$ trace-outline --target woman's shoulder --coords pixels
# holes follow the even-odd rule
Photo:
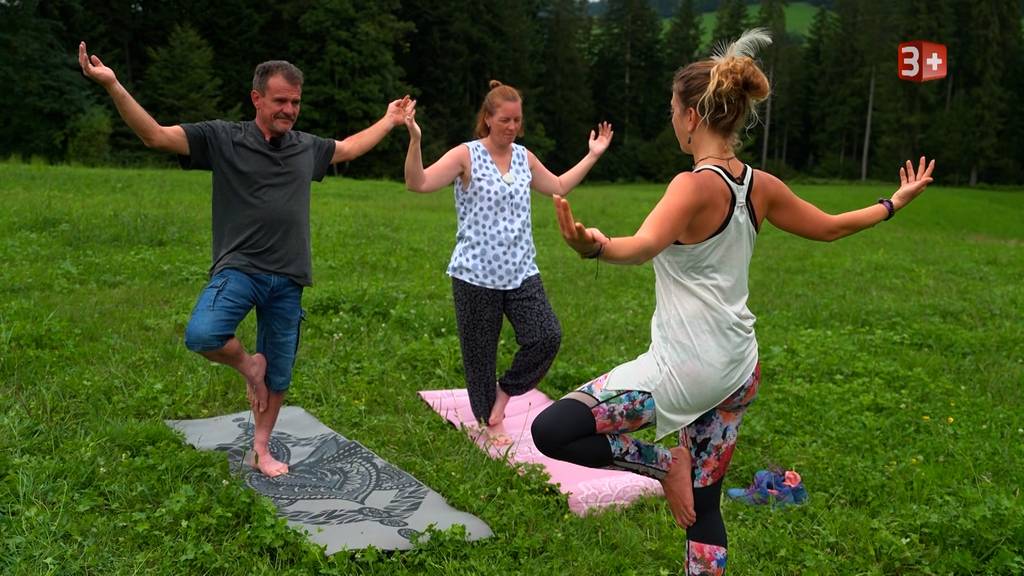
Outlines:
[[[753,169],[753,173],[754,177],[764,183],[781,184],[782,180],[778,177],[771,173],[760,169]]]
[[[753,169],[753,183],[755,190],[759,188],[763,190],[773,191],[786,186],[784,182],[780,178],[769,172],[758,169]]]
[[[522,154],[528,156],[532,154],[529,149],[525,146],[515,142],[512,143],[513,153],[516,154]]]

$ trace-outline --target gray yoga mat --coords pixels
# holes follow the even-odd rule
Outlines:
[[[326,554],[372,546],[388,550],[413,548],[412,538],[431,525],[445,529],[457,524],[464,524],[469,541],[492,536],[490,528],[478,518],[450,507],[440,495],[358,443],[339,435],[301,408],[286,405],[281,412],[271,440],[271,452],[274,457],[289,464],[290,473],[271,479],[242,463],[243,456],[251,458],[253,424],[249,411],[206,419],[165,421],[169,426],[183,433],[187,442],[201,450],[225,451],[232,468],[243,476],[247,485],[272,500],[291,526],[305,530],[311,541],[326,546]]]

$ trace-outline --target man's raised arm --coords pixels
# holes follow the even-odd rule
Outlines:
[[[189,145],[184,129],[180,126],[163,126],[157,123],[118,81],[113,70],[103,64],[96,55],[88,56],[84,40],[79,47],[79,60],[83,75],[100,84],[109,94],[123,120],[139,137],[147,147],[181,155],[189,155]]]
[[[394,127],[404,125],[406,115],[411,114],[415,107],[415,102],[407,95],[390,103],[384,116],[372,125],[365,129],[340,141],[336,141],[336,147],[331,163],[346,162],[354,159],[364,154],[377,145]]]

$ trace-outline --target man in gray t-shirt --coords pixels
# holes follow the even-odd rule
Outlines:
[[[370,150],[413,111],[416,103],[407,97],[390,103],[384,116],[366,129],[339,142],[292,130],[300,110],[302,71],[285,61],[266,61],[256,68],[251,96],[256,112],[254,121],[240,122],[213,121],[171,126],[159,125],[133,98],[117,80],[115,73],[94,55],[88,56],[84,41],[79,45],[79,60],[83,74],[106,89],[124,121],[148,147],[178,154],[182,168],[212,170],[213,240],[210,280],[198,299],[185,333],[186,346],[210,360],[231,366],[243,375],[255,420],[254,447],[257,468],[270,477],[287,473],[288,467],[270,454],[269,440],[291,378],[302,316],[301,293],[312,281],[309,215],[311,180],[322,180],[330,164],[352,160]],[[234,333],[239,323],[254,307],[257,312],[257,352],[249,355]]]

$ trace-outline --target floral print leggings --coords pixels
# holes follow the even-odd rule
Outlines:
[[[663,480],[673,462],[669,449],[658,444],[639,440],[625,433],[651,426],[655,421],[655,401],[651,393],[632,390],[606,390],[608,373],[587,383],[551,407],[552,413],[539,425],[545,414],[540,415],[534,425],[534,440],[545,447],[551,456],[586,465],[598,465],[630,471]],[[720,512],[720,493],[722,481],[734,451],[739,426],[746,410],[756,397],[760,382],[760,366],[756,365],[753,373],[743,385],[720,404],[702,415],[679,432],[679,445],[689,447],[692,459],[692,471],[697,522],[687,529],[685,576],[722,576],[726,572],[727,546],[725,527]],[[559,418],[559,410],[564,418],[562,426],[571,427],[568,409],[573,404],[572,400],[582,402],[585,407],[578,407],[585,414],[587,408],[593,417],[594,431],[589,437],[589,450],[582,444],[568,443],[561,447],[552,438],[551,427]],[[611,452],[590,461],[580,458],[583,453],[603,452],[603,438]]]
[[[590,408],[596,423],[596,433],[606,435],[613,454],[613,467],[634,472],[661,480],[665,476],[672,461],[670,450],[661,445],[636,439],[624,433],[642,429],[655,424],[655,400],[649,392],[630,390],[605,390],[608,374],[604,374],[565,396],[580,401]],[[741,387],[720,404],[679,431],[679,445],[690,447],[695,487],[710,486],[724,477],[734,450],[739,426],[747,407],[754,401],[760,384],[760,367],[758,364],[753,373]]]

